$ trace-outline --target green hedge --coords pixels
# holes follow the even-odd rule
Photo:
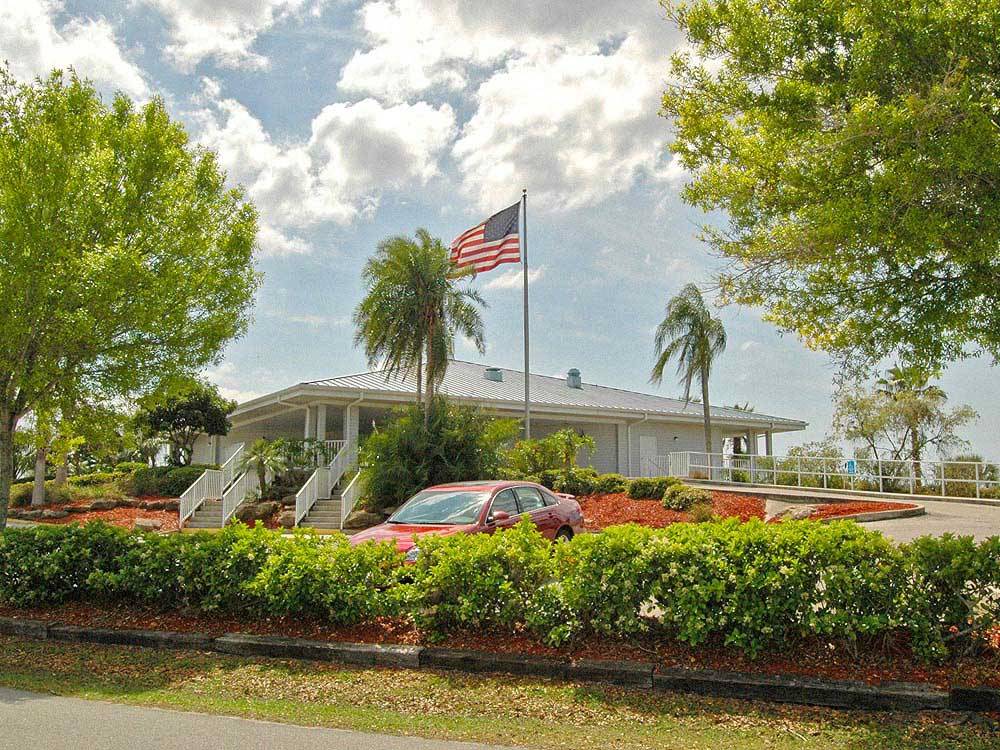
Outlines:
[[[660,476],[662,477],[638,478],[631,480],[627,489],[628,496],[634,499],[651,499],[662,500],[667,489],[672,486],[679,483],[680,480],[671,476]]]
[[[978,544],[967,538],[924,538],[902,547],[853,523],[786,522],[779,524],[731,521],[675,525],[661,531],[630,525],[578,537],[554,547],[527,522],[497,534],[423,538],[416,564],[407,566],[391,544],[351,546],[342,536],[319,537],[303,531],[287,537],[265,529],[234,525],[217,534],[167,535],[131,533],[98,524],[9,529],[0,536],[0,603],[24,607],[80,600],[131,602],[167,609],[190,607],[252,617],[311,616],[336,624],[367,623],[381,617],[411,617],[426,634],[439,638],[451,632],[518,632],[528,630],[555,646],[586,634],[631,641],[668,635],[690,644],[723,643],[753,656],[806,637],[853,648],[866,644],[883,649],[887,638],[902,636],[920,657],[931,659],[978,646],[978,634],[1000,625],[1000,537]]]
[[[194,483],[206,469],[217,469],[217,465],[208,465],[194,464],[189,466],[177,467],[144,467],[135,471],[127,483],[127,491],[131,494],[137,496],[155,496],[178,497]]]
[[[79,487],[91,487],[115,482],[119,482],[129,477],[129,472],[124,472],[117,471],[113,472],[95,472],[70,476],[68,479],[69,484]]]

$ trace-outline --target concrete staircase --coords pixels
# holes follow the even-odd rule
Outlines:
[[[342,505],[340,489],[335,489],[329,499],[318,499],[314,504],[305,518],[301,521],[300,526],[313,528],[319,530],[340,530]]]
[[[218,529],[222,527],[222,499],[206,499],[198,508],[185,524],[185,529],[202,529],[211,528]]]

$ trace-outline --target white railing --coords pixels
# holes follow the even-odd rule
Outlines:
[[[344,489],[341,495],[341,513],[340,528],[343,529],[344,521],[351,512],[360,498],[362,486],[360,479],[362,472],[358,472]]]
[[[327,467],[321,467],[316,469],[295,496],[295,525],[299,524],[307,515],[316,501],[322,497],[329,497],[329,490],[323,491],[328,485],[328,477],[331,470]]]
[[[326,440],[322,441],[329,456],[336,456],[343,448],[347,442],[346,440]]]
[[[222,527],[226,525],[239,505],[246,499],[247,495],[259,491],[259,481],[255,471],[247,471],[237,477],[222,495]]]
[[[658,465],[665,459],[671,474],[682,477],[739,483],[873,491],[877,492],[967,497],[1000,496],[1000,464],[989,462],[957,461],[921,461],[857,458],[838,456],[777,456],[691,452],[680,452],[657,458]]]
[[[182,526],[190,518],[206,499],[222,497],[224,488],[224,472],[210,469],[203,472],[201,476],[181,495],[179,502],[179,525]]]
[[[356,443],[344,441],[324,441],[330,444],[339,445],[338,451],[328,466],[317,468],[296,495],[296,503],[295,524],[297,525],[305,518],[309,511],[318,499],[331,496],[333,490],[338,484],[345,473],[356,465],[358,452]]]
[[[236,448],[232,455],[225,461],[221,467],[223,478],[223,488],[231,484],[236,475],[236,471],[242,459],[244,448],[244,444],[240,443]]]

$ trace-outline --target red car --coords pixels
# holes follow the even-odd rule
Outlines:
[[[472,481],[433,486],[420,492],[406,502],[384,523],[354,535],[349,539],[353,545],[368,541],[395,541],[398,549],[406,554],[407,562],[413,562],[419,553],[413,536],[488,533],[515,525],[525,513],[546,537],[552,540],[567,540],[583,529],[583,517],[579,504],[570,495],[559,495],[535,483],[512,481]]]

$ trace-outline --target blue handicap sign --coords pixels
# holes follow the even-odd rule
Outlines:
[[[855,459],[850,459],[846,461],[846,470],[848,475],[856,475],[857,471],[857,463]]]

